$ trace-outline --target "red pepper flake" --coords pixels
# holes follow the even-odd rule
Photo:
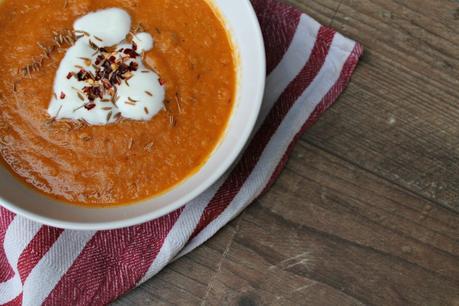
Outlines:
[[[60,97],[60,99],[65,99],[66,96],[64,92],[61,92]]]
[[[129,67],[129,71],[137,71],[138,67],[138,63],[133,61],[133,62],[130,63],[128,69]]]
[[[129,55],[130,58],[135,58],[139,55],[132,49],[127,48],[127,50],[126,48],[123,52],[124,54]]]
[[[83,106],[89,111],[90,110],[91,110],[96,107],[96,104],[94,103],[88,103]]]
[[[159,82],[162,87],[165,83],[165,81],[163,79],[159,78]]]
[[[67,75],[67,79],[71,79],[73,77],[74,73],[73,72],[69,72]]]

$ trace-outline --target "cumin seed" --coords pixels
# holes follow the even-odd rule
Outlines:
[[[106,121],[109,122],[110,120],[112,115],[112,111],[111,111],[107,114]]]
[[[93,49],[98,51],[99,49],[99,47],[89,39],[88,42],[90,47]]]
[[[144,150],[147,150],[145,151],[151,152],[154,144],[155,143],[152,142],[148,143],[146,146],[145,144]]]
[[[181,104],[181,100],[180,96],[178,92],[176,92],[176,96],[175,98],[179,112],[180,113],[182,113]]]
[[[79,107],[73,110],[73,112],[79,111],[78,110],[83,108],[85,104],[84,104]]]
[[[56,119],[60,113],[63,106],[64,105],[61,105],[58,110],[55,116]]]
[[[82,101],[86,101],[85,100],[81,93],[79,92],[77,92],[77,94],[78,98]]]
[[[146,94],[150,96],[154,96],[153,95],[151,92],[147,91],[145,91]]]
[[[89,36],[91,35],[87,32],[83,30],[75,30],[74,33],[78,33],[88,36]]]
[[[171,127],[175,127],[176,123],[176,121],[173,115],[170,113],[169,115],[169,119],[170,125]]]

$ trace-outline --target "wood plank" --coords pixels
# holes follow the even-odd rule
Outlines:
[[[244,213],[233,244],[212,287],[212,293],[207,301],[209,305],[234,305],[241,303],[284,305],[354,305],[358,304],[381,305],[449,305],[459,300],[459,246],[457,242],[459,214],[451,214],[449,210],[413,194],[409,194],[399,187],[348,163],[311,145],[298,146],[287,169],[270,192]]]
[[[425,1],[367,1],[351,0],[343,2],[332,24],[341,32],[362,42],[366,48],[366,53],[348,89],[339,102],[302,138],[359,165],[408,189],[456,210],[459,209],[459,110],[459,36],[457,32],[459,22],[454,15],[459,8],[459,2],[441,1],[444,6]]]
[[[218,270],[224,253],[229,246],[235,234],[236,228],[233,222],[220,231],[213,239],[193,252],[171,264],[152,279],[133,290],[113,303],[113,305],[192,305],[199,304],[207,293],[209,284]]]

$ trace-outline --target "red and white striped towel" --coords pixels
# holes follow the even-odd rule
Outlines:
[[[107,231],[78,231],[53,228],[35,223],[0,208],[0,304],[19,305],[99,305],[108,303],[156,274],[175,258],[186,254],[206,241],[252,202],[273,183],[286,163],[288,154],[298,138],[337,98],[347,84],[362,52],[361,46],[330,29],[322,26],[309,17],[292,8],[272,0],[252,0],[263,30],[267,53],[267,83],[263,106],[256,132],[250,144],[235,167],[208,190],[184,207],[168,215],[145,224],[123,229]]]

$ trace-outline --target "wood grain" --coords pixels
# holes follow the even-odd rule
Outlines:
[[[363,43],[366,52],[347,91],[331,109],[304,135],[294,151],[286,169],[270,191],[202,247],[171,265],[154,278],[120,299],[114,305],[432,305],[459,305],[459,30],[459,2],[452,0],[431,1],[427,0],[356,0],[324,1],[288,0],[294,5],[318,20]]]

